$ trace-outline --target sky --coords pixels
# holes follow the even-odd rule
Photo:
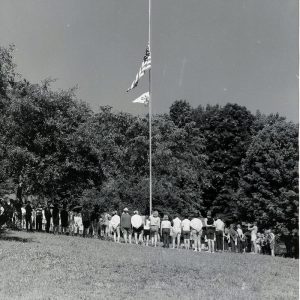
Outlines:
[[[298,44],[298,19],[299,9],[297,0],[152,0],[151,50],[152,54],[151,84],[153,113],[166,113],[174,100],[185,99],[194,107],[198,105],[236,103],[245,106],[254,113],[258,110],[266,114],[278,112],[289,120],[298,122],[298,87],[299,81]],[[126,93],[140,66],[148,41],[148,0],[0,0],[0,45],[6,47],[10,44],[15,44],[16,48],[14,55],[17,71],[34,84],[50,77],[56,79],[53,89],[66,89],[78,85],[77,97],[87,102],[96,112],[102,105],[110,105],[116,110],[142,115],[148,112],[144,105],[131,103],[133,100],[148,90],[148,76],[144,76],[133,91]]]

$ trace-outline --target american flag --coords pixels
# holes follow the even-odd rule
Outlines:
[[[144,56],[142,64],[137,74],[135,79],[132,83],[130,87],[127,91],[127,92],[131,90],[137,86],[140,78],[144,75],[147,70],[151,69],[151,56],[149,44],[148,43],[148,47],[147,45],[145,56]]]

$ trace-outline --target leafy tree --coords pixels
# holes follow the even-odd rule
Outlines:
[[[277,232],[286,235],[291,234],[293,230],[298,228],[298,142],[298,130],[296,125],[279,119],[279,121],[263,128],[253,140],[242,163],[242,167],[238,205],[240,218],[246,220],[257,220],[263,228],[270,226],[274,228]]]

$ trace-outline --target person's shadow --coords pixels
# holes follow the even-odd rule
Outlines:
[[[0,230],[0,241],[13,241],[20,242],[24,243],[33,242],[33,239],[31,238],[22,238],[11,234],[11,232],[7,230],[1,229]]]

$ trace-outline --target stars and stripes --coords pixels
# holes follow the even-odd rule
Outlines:
[[[132,83],[130,87],[127,91],[127,92],[131,90],[137,86],[140,78],[144,75],[147,70],[151,69],[151,58],[150,47],[148,43],[148,47],[147,45],[145,56],[144,56],[142,64],[137,74],[135,79]]]

